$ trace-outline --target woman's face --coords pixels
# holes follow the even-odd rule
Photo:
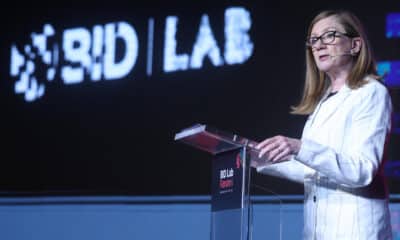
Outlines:
[[[338,22],[335,16],[330,16],[315,23],[312,29],[309,42],[311,42],[311,49],[318,69],[329,74],[342,71],[349,71],[352,61],[352,57],[350,51],[352,48],[352,39],[345,35],[344,27]]]

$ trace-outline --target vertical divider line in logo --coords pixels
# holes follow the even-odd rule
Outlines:
[[[154,27],[154,18],[149,18],[148,25],[148,35],[147,54],[147,66],[146,71],[148,76],[151,76],[152,74],[153,55],[153,45]]]

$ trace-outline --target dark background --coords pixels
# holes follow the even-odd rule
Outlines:
[[[400,5],[394,2],[338,1],[333,2],[319,1],[289,1],[271,2],[262,0],[252,1],[217,1],[206,3],[182,1],[171,1],[165,2],[150,0],[141,2],[116,0],[95,2],[69,1],[55,3],[40,1],[33,3],[15,2],[10,6],[1,8],[0,68],[0,123],[1,152],[0,159],[0,193],[7,195],[121,195],[179,195],[210,194],[211,155],[173,141],[175,133],[195,123],[203,123],[259,141],[267,137],[277,134],[300,137],[305,118],[289,114],[290,107],[299,101],[304,79],[304,41],[308,24],[317,11],[334,8],[349,9],[359,16],[365,25],[378,60],[395,60],[400,58],[400,39],[385,39],[386,14],[400,11]],[[94,82],[87,79],[80,84],[66,86],[59,77],[46,84],[46,93],[42,98],[30,103],[24,102],[22,94],[16,95],[13,90],[16,79],[9,76],[10,48],[13,43],[20,47],[29,42],[29,33],[40,32],[45,23],[50,23],[56,31],[55,41],[61,42],[60,31],[81,26],[90,29],[93,25],[125,21],[133,25],[139,37],[139,57],[131,73],[124,79]],[[206,58],[203,69],[163,73],[162,68],[165,19],[169,15],[179,16],[177,38],[178,42],[177,53],[191,53],[202,14],[208,14],[213,33],[223,54],[224,42],[224,10],[230,6],[242,6],[250,12],[253,24],[249,33],[254,46],[253,55],[242,65],[226,65],[214,68]],[[302,185],[271,177],[255,174],[253,178],[255,183],[280,194],[302,194]],[[399,134],[393,134],[389,150],[390,166],[387,170],[391,192],[400,193],[397,162],[399,155]],[[147,21],[151,16],[155,19],[153,76],[147,77],[145,69],[146,57]],[[399,113],[398,101],[399,89],[392,89],[395,108]],[[269,193],[256,188],[257,193]]]

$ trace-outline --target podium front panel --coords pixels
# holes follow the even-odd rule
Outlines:
[[[241,148],[221,153],[214,156],[212,171],[212,201],[211,208],[212,212],[211,227],[211,240],[248,240],[250,232],[249,229],[249,191],[250,169],[248,165],[246,147]]]

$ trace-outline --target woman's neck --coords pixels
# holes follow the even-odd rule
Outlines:
[[[350,70],[352,66],[351,65],[347,65],[349,66],[338,71],[327,72],[326,74],[328,75],[330,80],[330,84],[331,92],[335,92],[340,90],[342,86],[344,86],[346,83]]]
[[[343,85],[345,85],[346,81],[346,78],[337,78],[335,79],[331,79],[331,83],[330,90],[332,92],[336,92],[340,90]]]

